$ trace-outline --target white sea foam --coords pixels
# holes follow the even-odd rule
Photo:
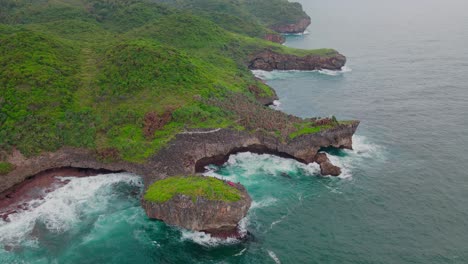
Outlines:
[[[369,142],[367,138],[363,136],[355,135],[353,138],[353,150],[342,150],[347,154],[343,157],[329,155],[329,158],[332,163],[338,166],[343,170],[339,178],[344,179],[348,179],[352,178],[352,170],[362,164],[364,159],[384,159],[384,149],[380,146],[376,144]]]
[[[338,76],[347,73],[352,72],[352,69],[347,66],[343,66],[340,71],[328,70],[324,69],[324,70],[303,71],[297,70],[276,70],[272,71],[256,70],[252,70],[252,72],[256,77],[266,81],[275,80],[281,80],[286,79],[295,78],[312,74],[322,74],[332,76]]]
[[[253,201],[251,205],[251,209],[262,208],[270,206],[276,203],[277,201],[277,199],[273,197],[268,197],[264,199],[257,202],[258,201]]]
[[[276,264],[281,264],[281,262],[274,252],[270,250],[267,250],[268,253],[270,257],[274,260]]]
[[[245,248],[243,249],[238,253],[233,256],[240,256],[244,254],[247,249]]]
[[[43,223],[47,229],[51,232],[59,233],[67,231],[80,221],[80,217],[85,214],[97,211],[103,208],[105,204],[111,202],[109,198],[104,195],[97,195],[99,191],[102,191],[115,184],[122,182],[135,186],[142,187],[141,179],[135,175],[127,173],[120,173],[116,174],[110,174],[79,178],[69,177],[62,177],[61,179],[70,181],[68,184],[46,195],[44,199],[32,201],[37,204],[30,210],[10,215],[9,222],[0,221],[0,243],[7,245],[13,245],[18,244],[26,240],[32,240],[29,236],[38,222]]]
[[[282,35],[289,36],[301,36],[310,34],[310,32],[306,30],[304,32],[296,33],[285,33]]]
[[[214,247],[222,245],[226,245],[235,244],[240,242],[240,240],[233,238],[228,238],[226,239],[213,237],[209,234],[204,232],[199,232],[187,230],[183,230],[181,239],[182,241],[186,241],[188,240],[203,246],[210,247]]]
[[[271,108],[275,110],[279,110],[283,109],[281,107],[281,102],[278,100],[274,100],[272,105],[270,105],[270,109]]]

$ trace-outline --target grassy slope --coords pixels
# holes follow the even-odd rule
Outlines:
[[[152,3],[132,0],[81,1],[75,0],[36,1],[22,0],[0,0],[0,23],[0,152],[10,150],[14,146],[27,156],[36,155],[43,151],[53,151],[63,146],[86,147],[99,151],[111,149],[126,161],[141,162],[164,146],[177,132],[190,128],[230,127],[242,130],[246,126],[238,122],[240,113],[227,110],[209,102],[225,100],[227,94],[240,94],[248,100],[254,98],[246,87],[255,84],[262,89],[264,94],[271,94],[271,89],[255,80],[245,65],[245,59],[253,52],[268,48],[281,52],[299,55],[312,54],[326,55],[335,52],[330,50],[305,51],[291,49],[252,37],[241,29],[230,31],[211,22],[213,17],[201,16],[202,12],[193,14]],[[144,115],[149,112],[162,113],[168,110],[172,111],[172,120],[150,138],[145,137],[142,132]],[[268,31],[260,24],[253,24],[258,28]]]
[[[150,186],[144,195],[144,199],[148,201],[159,203],[167,202],[177,195],[185,195],[191,197],[194,203],[198,197],[202,197],[208,200],[218,201],[233,202],[239,201],[241,198],[241,194],[239,190],[218,179],[210,177],[196,176],[189,176],[187,177],[171,177],[163,180],[157,181]]]

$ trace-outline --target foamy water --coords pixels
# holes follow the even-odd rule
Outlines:
[[[341,70],[338,71],[322,69],[324,70],[303,71],[293,70],[276,70],[272,71],[256,70],[252,70],[252,72],[256,77],[266,81],[279,80],[302,77],[306,77],[315,74],[319,74],[331,76],[339,76],[347,73],[352,72],[352,69],[347,66],[343,66]]]

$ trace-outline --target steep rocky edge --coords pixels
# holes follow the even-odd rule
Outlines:
[[[248,151],[256,153],[266,153],[294,159],[306,163],[314,162],[316,155],[321,148],[330,147],[352,149],[352,137],[359,125],[359,121],[353,121],[318,133],[302,135],[284,143],[276,137],[259,132],[251,132],[226,129],[204,130],[191,131],[178,134],[168,145],[144,163],[132,163],[123,161],[110,163],[101,161],[95,151],[86,149],[65,147],[53,153],[47,152],[33,158],[26,158],[15,150],[6,160],[15,166],[15,169],[6,175],[0,175],[0,193],[41,172],[56,168],[73,168],[104,169],[110,171],[125,171],[142,175],[146,187],[157,180],[176,175],[186,175],[204,171],[205,166],[211,164],[223,164],[231,154]]]
[[[164,202],[158,202],[142,199],[142,205],[149,218],[160,220],[170,225],[177,226],[196,231],[201,231],[209,233],[217,237],[228,238],[228,237],[241,238],[244,234],[239,233],[238,226],[239,221],[246,216],[252,201],[246,190],[242,185],[230,182],[226,182],[217,179],[215,180],[221,182],[230,188],[234,188],[238,190],[240,195],[240,199],[235,201],[210,200],[202,196],[192,197],[182,194],[177,194],[169,200]]]
[[[279,34],[266,34],[264,37],[264,39],[269,41],[277,43],[282,44],[286,41],[285,37]]]
[[[327,69],[328,70],[340,70],[346,64],[346,57],[338,52],[332,50],[329,54],[317,55],[309,55],[301,56],[279,53],[268,49],[252,55],[250,55],[248,67],[251,69],[270,71],[275,70],[308,70],[306,71]]]
[[[280,33],[287,34],[297,34],[304,33],[304,32],[311,23],[311,18],[309,17],[304,17],[295,23],[275,25],[270,27],[273,30]]]

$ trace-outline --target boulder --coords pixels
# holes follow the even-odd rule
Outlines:
[[[319,164],[320,165],[321,173],[322,176],[329,176],[327,175],[335,176],[339,176],[341,173],[341,169],[331,163],[326,153],[318,153],[315,158],[315,162]]]

